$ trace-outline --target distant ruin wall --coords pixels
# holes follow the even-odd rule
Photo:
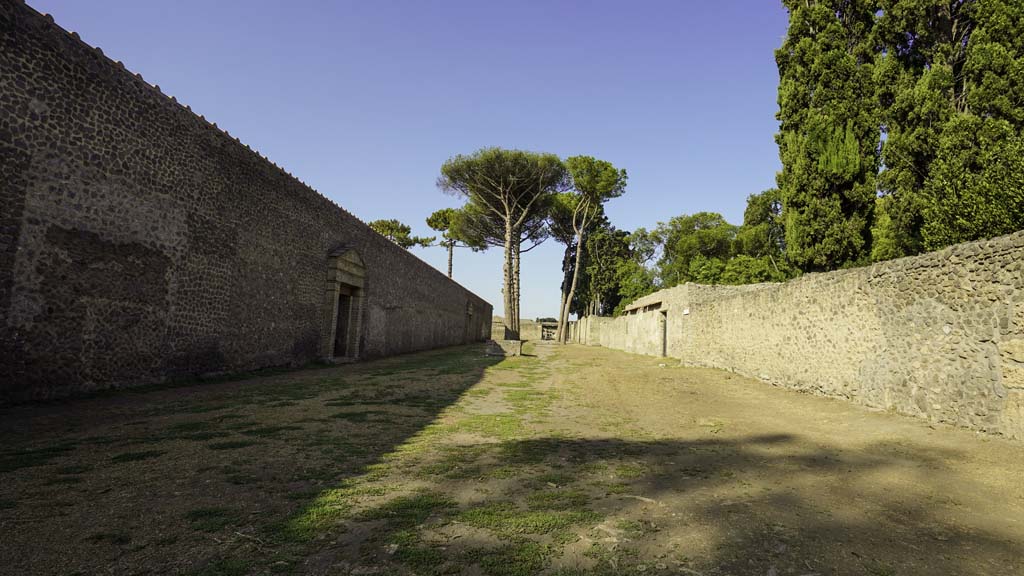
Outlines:
[[[958,245],[940,251],[849,270],[807,275],[786,283],[731,287],[687,284],[647,296],[630,306],[630,313],[617,318],[585,318],[574,327],[576,340],[642,354],[661,355],[663,345],[669,357],[681,359],[686,364],[727,369],[780,385],[977,430],[1024,439],[1024,232],[990,240]]]
[[[338,254],[365,265],[360,304],[350,308],[359,315],[350,355],[367,358],[486,339],[490,331],[491,306],[411,254],[378,235],[360,221],[245,146],[19,1],[0,0],[0,402],[57,396],[97,388],[162,381],[172,377],[304,363],[323,356],[325,329],[334,327],[327,282],[346,273],[331,269]]]

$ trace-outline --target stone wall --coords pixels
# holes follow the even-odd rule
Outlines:
[[[936,252],[855,269],[805,276],[783,284],[764,284],[740,287],[685,285],[652,294],[634,303],[621,318],[584,318],[574,329],[575,340],[644,354],[661,355],[663,345],[668,355],[689,364],[727,369],[780,385],[986,432],[1024,438],[1024,236],[1023,232],[991,240],[964,244]],[[664,345],[659,321],[664,323]]]
[[[539,323],[533,320],[520,319],[520,339],[526,341],[537,341],[542,339],[544,323]],[[494,340],[501,340],[505,338],[505,329],[504,318],[495,315],[492,319],[492,325],[491,338]]]
[[[346,357],[368,358],[487,339],[492,307],[417,258],[372,231],[359,220],[169,96],[17,0],[0,0],[0,402],[57,396],[97,388],[164,381],[169,378],[297,364],[332,356],[337,314],[345,313],[349,345],[340,347]],[[339,294],[352,294],[342,307]]]

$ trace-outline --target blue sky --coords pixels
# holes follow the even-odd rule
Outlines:
[[[367,221],[379,218],[399,218],[420,234],[430,232],[423,220],[434,210],[459,203],[434,188],[440,165],[450,156],[490,146],[599,157],[629,171],[628,193],[606,206],[612,223],[620,228],[651,227],[678,214],[715,210],[740,224],[747,195],[772,187],[780,166],[774,142],[777,74],[772,51],[781,44],[786,26],[786,11],[774,0],[568,2],[406,1],[250,1],[29,0],[29,4],[136,72]],[[521,309],[525,318],[557,315],[562,246],[550,241],[523,257]],[[455,256],[455,279],[500,308],[501,254],[495,249],[480,255],[461,250]],[[418,256],[443,270],[447,258],[442,248],[414,249]]]

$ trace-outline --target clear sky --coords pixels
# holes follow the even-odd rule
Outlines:
[[[482,0],[244,1],[28,0],[30,5],[155,84],[363,219],[398,218],[422,235],[430,232],[423,221],[433,210],[460,203],[434,187],[442,163],[450,156],[490,146],[599,157],[629,171],[627,194],[606,206],[612,223],[623,230],[653,226],[678,214],[713,210],[740,224],[747,195],[772,187],[780,166],[774,142],[777,76],[773,52],[782,42],[787,14],[777,0],[553,1],[494,2]],[[557,315],[562,247],[551,241],[523,256],[521,309],[525,318]],[[501,314],[501,254],[494,249],[484,254],[455,253],[455,279],[494,304]],[[443,248],[414,249],[416,255],[443,270],[447,260]]]

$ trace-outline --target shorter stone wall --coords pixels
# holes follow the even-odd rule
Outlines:
[[[520,339],[526,341],[534,341],[541,340],[543,333],[543,325],[534,321],[520,319]],[[506,328],[503,317],[497,316],[493,316],[491,326],[491,339],[496,341],[507,339]]]
[[[632,304],[623,316],[612,318],[584,318],[573,327],[573,340],[643,354],[674,357],[686,364],[727,369],[782,386],[828,396],[844,398],[863,405],[1024,440],[1024,236],[1023,232],[991,240],[958,245],[936,252],[855,269],[808,275],[786,283],[731,287],[688,284],[654,293]]]

